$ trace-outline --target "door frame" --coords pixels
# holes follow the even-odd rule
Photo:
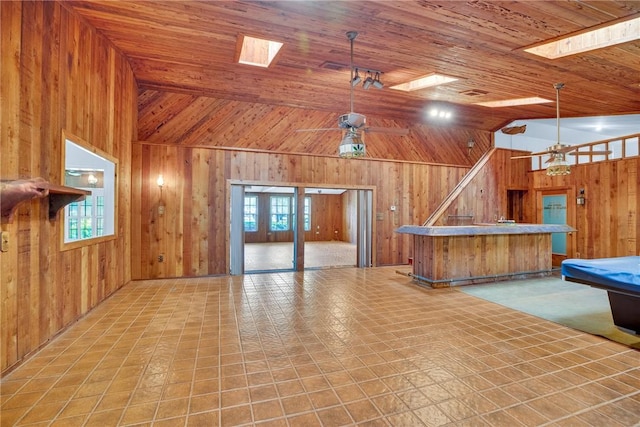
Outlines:
[[[376,241],[375,222],[373,218],[376,196],[375,187],[371,186],[338,185],[332,184],[276,182],[262,181],[227,180],[227,206],[230,207],[226,210],[227,222],[227,238],[226,236],[228,258],[226,262],[229,275],[239,275],[244,274],[244,224],[242,220],[239,225],[233,222],[231,210],[236,209],[243,213],[244,205],[244,188],[250,186],[287,187],[294,188],[294,199],[298,201],[294,210],[296,214],[294,221],[297,225],[294,234],[294,265],[291,271],[304,271],[304,229],[301,225],[303,218],[296,213],[303,211],[304,203],[305,188],[317,188],[357,190],[358,198],[358,209],[357,268],[370,267],[376,265]],[[240,197],[240,203],[233,197]],[[238,261],[237,256],[242,256],[242,260]],[[241,185],[241,190],[233,189]],[[241,249],[237,246],[241,241]]]
[[[576,227],[576,191],[574,186],[564,186],[558,187],[542,188],[536,189],[536,222],[542,224],[544,220],[543,209],[543,196],[565,195],[567,201],[566,220],[567,225],[577,230]],[[556,254],[552,252],[552,266],[559,266],[563,260],[575,257],[576,245],[576,235],[577,231],[573,232],[567,232],[566,241],[566,254]]]

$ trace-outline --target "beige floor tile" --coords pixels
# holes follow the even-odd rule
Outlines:
[[[2,426],[107,426],[144,425],[216,426],[241,425],[282,426],[519,426],[634,426],[640,422],[640,358],[635,350],[473,297],[455,289],[427,289],[386,267],[365,270],[342,268],[210,278],[149,280],[130,283],[7,376],[0,383]]]

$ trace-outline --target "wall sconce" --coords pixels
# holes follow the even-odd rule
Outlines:
[[[576,200],[577,205],[584,205],[586,200],[585,197],[585,191],[584,189],[580,189],[577,197]]]
[[[165,209],[165,207],[162,200],[163,199],[162,194],[164,183],[163,175],[159,174],[156,182],[160,190],[160,201],[158,207],[158,213],[160,216],[164,215]]]
[[[468,155],[470,155],[471,151],[473,148],[475,144],[475,140],[474,142],[473,138],[469,138],[468,142],[467,140]]]

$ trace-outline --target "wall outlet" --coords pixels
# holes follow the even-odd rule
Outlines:
[[[165,255],[161,254],[158,257],[158,262],[160,263],[164,262],[164,256]]]

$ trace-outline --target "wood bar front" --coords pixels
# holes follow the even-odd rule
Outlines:
[[[551,238],[552,233],[565,233],[575,231],[567,225],[541,224],[497,224],[493,225],[448,226],[417,226],[405,225],[396,230],[398,233],[412,234],[414,242],[413,277],[434,287],[439,287],[486,282],[533,275],[546,275],[552,273],[552,261]]]

